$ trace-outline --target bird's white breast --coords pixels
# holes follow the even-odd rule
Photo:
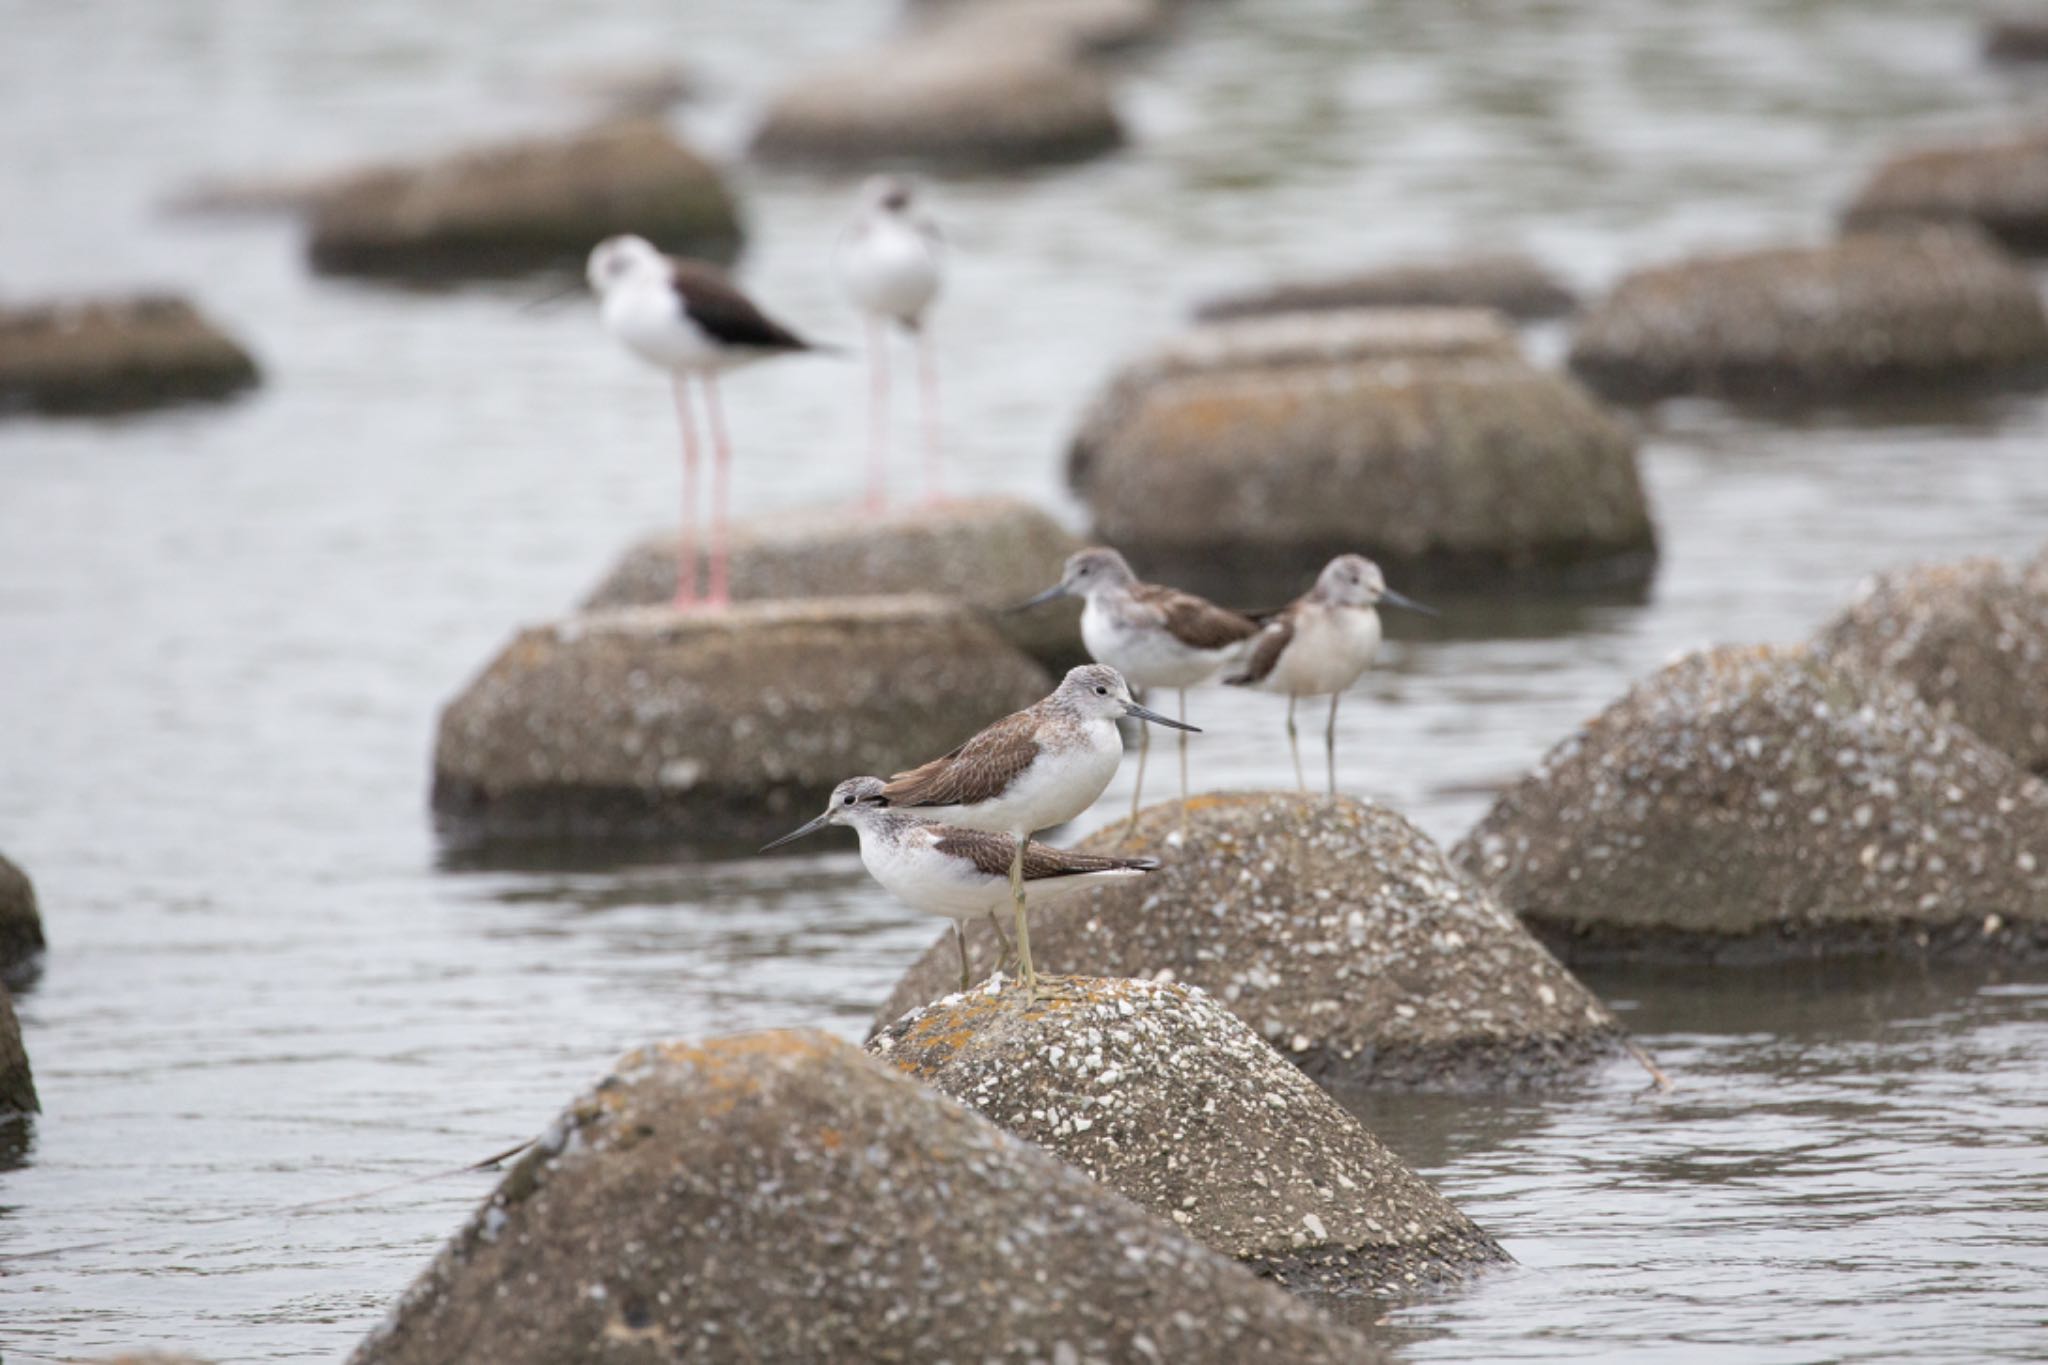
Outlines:
[[[1373,659],[1381,640],[1381,626],[1375,609],[1334,607],[1318,604],[1305,609],[1296,617],[1294,635],[1264,685],[1270,690],[1298,696],[1320,695],[1344,691],[1359,677]]]
[[[1099,597],[1090,597],[1080,620],[1084,645],[1092,658],[1119,670],[1130,684],[1139,688],[1175,688],[1193,686],[1208,680],[1230,659],[1233,650],[1195,650],[1177,640],[1161,626],[1147,626]]]
[[[1044,746],[1031,765],[1017,775],[1000,798],[970,806],[939,807],[920,810],[919,814],[936,822],[1007,834],[1048,829],[1077,817],[1094,804],[1113,779],[1122,756],[1122,741],[1115,723],[1107,719],[1089,720],[1064,736],[1077,741],[1064,747]]]
[[[643,359],[665,370],[713,374],[761,357],[762,352],[721,347],[688,316],[678,295],[665,280],[633,281],[610,290],[601,303],[601,318],[607,330]]]
[[[842,278],[849,293],[861,310],[882,315],[914,325],[937,293],[940,279],[936,249],[916,227],[885,217],[873,220],[854,233],[843,252],[841,262]]]

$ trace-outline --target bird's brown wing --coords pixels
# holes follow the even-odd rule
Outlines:
[[[809,343],[767,316],[715,267],[697,261],[671,259],[674,290],[686,315],[714,340],[727,346],[768,350],[809,350]]]
[[[1115,857],[1079,853],[1033,842],[1026,847],[1023,875],[1026,882],[1123,869],[1150,871],[1160,866],[1156,859]],[[968,858],[985,875],[1008,877],[1016,841],[999,834],[946,826],[933,847],[949,856]]]
[[[1295,611],[1291,606],[1274,617],[1264,626],[1244,667],[1237,673],[1224,679],[1226,684],[1243,686],[1258,683],[1269,677],[1294,635]]]
[[[984,729],[952,753],[891,777],[883,788],[883,796],[894,807],[928,807],[975,804],[996,798],[1036,759],[1041,749],[1033,733],[1036,718],[1022,711]]]
[[[1259,625],[1249,618],[1193,594],[1160,585],[1144,584],[1134,590],[1133,595],[1139,602],[1160,612],[1167,630],[1180,643],[1194,649],[1206,650],[1223,649],[1249,638],[1258,632]]]

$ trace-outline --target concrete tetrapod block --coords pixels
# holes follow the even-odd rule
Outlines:
[[[763,161],[814,165],[835,169],[909,163],[944,169],[991,171],[1086,159],[1115,149],[1124,137],[1104,74],[1037,41],[1005,46],[940,37],[906,37],[886,47],[837,60],[794,81],[772,101],[752,143],[752,155]]]
[[[1406,1296],[1508,1259],[1499,1246],[1287,1061],[1206,993],[1177,984],[1063,977],[1041,980],[1041,997],[1026,1004],[1020,988],[982,987],[915,1010],[872,1038],[870,1051],[1175,1223],[1201,1243],[1293,1288]]]
[[[1006,645],[961,606],[927,595],[742,604],[723,613],[679,614],[666,608],[628,608],[525,629],[443,713],[436,747],[433,804],[453,836],[478,838],[676,836],[703,843],[756,842],[815,812],[838,781],[851,774],[893,772],[951,750],[985,724],[1041,698],[1053,687],[1047,673]]]
[[[1926,228],[1854,235],[1830,244],[1701,257],[1634,273],[1584,316],[1573,339],[1569,366],[1589,386],[1612,398],[1641,402],[1685,393],[1772,405],[1884,400],[1906,395],[2037,385],[2048,373],[2048,318],[2030,274],[1974,230]]]
[[[1341,309],[1435,307],[1492,309],[1515,319],[1540,319],[1569,314],[1579,305],[1575,294],[1534,258],[1518,253],[1483,253],[1474,255],[1397,262],[1337,275],[1291,280],[1216,297],[1196,307],[1197,319],[1215,320],[1293,312]]]
[[[1840,664],[1879,670],[1905,683],[1943,718],[1961,724],[2028,771],[2048,775],[2048,582],[2030,586],[2023,571],[1983,556],[1953,564],[1925,564],[1888,572],[1865,583],[1852,603],[1817,633],[1813,644],[1820,655]]]
[[[1568,960],[1611,958],[1741,961],[1878,953],[1916,957],[2027,956],[2048,951],[2048,790],[1970,732],[1944,721],[1900,683],[1873,673],[1833,665],[1800,647],[1726,647],[1688,656],[1643,682],[1548,754],[1537,769],[1503,795],[1452,855]]]
[[[814,1033],[768,1033],[692,1047],[669,1043],[637,1052],[558,1120],[351,1358],[358,1365],[436,1365],[456,1359],[525,1365],[596,1359],[626,1365],[681,1361],[975,1361],[1372,1362],[1386,1358],[1363,1339],[1200,1246],[1103,1186],[845,1043]]]
[[[44,950],[45,941],[35,890],[28,877],[15,863],[0,855],[0,980],[9,979]]]
[[[1616,1052],[1622,1031],[1610,1013],[1510,916],[1454,868],[1436,846],[1402,817],[1373,803],[1283,793],[1226,793],[1193,798],[1186,841],[1178,840],[1178,801],[1142,811],[1134,837],[1119,823],[1081,842],[1083,850],[1158,856],[1164,866],[1143,879],[1081,893],[1032,915],[1032,953],[1040,971],[1180,981],[1208,991],[1309,1076],[1335,1088],[1488,1089],[1550,1084]],[[959,980],[948,931],[905,974],[875,1017],[874,1032],[949,991]],[[994,935],[985,920],[966,926],[975,961],[995,961]]]
[[[2048,129],[2038,129],[1905,150],[1881,163],[1844,211],[1843,222],[1850,228],[1878,227],[1902,223],[1941,223],[1974,225],[2014,250],[2029,254],[2048,252]]]
[[[313,201],[308,251],[315,269],[328,273],[425,278],[466,278],[581,265],[594,244],[615,233],[634,232],[675,253],[725,260],[736,254],[741,235],[734,205],[716,169],[653,121],[610,124],[571,137],[531,140],[474,149],[421,165],[368,170],[325,185]]]
[[[259,376],[251,355],[181,298],[145,296],[0,309],[0,413],[23,411],[52,415],[114,413],[190,401],[220,400],[257,384]]]
[[[1300,591],[1335,553],[1364,551],[1402,585],[1483,584],[1496,588],[1608,586],[1645,582],[1654,567],[1656,540],[1630,434],[1574,383],[1489,347],[1460,326],[1450,354],[1402,354],[1321,364],[1260,365],[1183,373],[1107,396],[1083,425],[1069,465],[1101,539],[1125,551],[1147,574],[1232,603],[1284,600]],[[1248,320],[1226,326],[1304,327],[1346,318],[1335,313]]]
[[[845,507],[790,511],[733,526],[731,556],[732,591],[736,600],[827,598],[924,592],[958,597],[1000,636],[1056,674],[1087,660],[1079,635],[1080,603],[1068,600],[1017,614],[1006,610],[1059,580],[1064,560],[1083,544],[1042,510],[1016,497],[985,497],[890,509],[875,515]],[[634,544],[583,603],[586,610],[668,602],[675,592],[680,537],[668,532]]]

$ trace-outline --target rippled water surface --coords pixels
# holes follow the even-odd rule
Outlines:
[[[490,1184],[488,1175],[410,1183],[517,1141],[638,1040],[807,1023],[851,1034],[932,932],[866,884],[845,848],[761,864],[654,858],[582,870],[476,870],[444,862],[423,808],[434,713],[518,623],[559,612],[673,502],[673,432],[661,385],[600,340],[587,309],[523,311],[527,285],[417,294],[308,278],[290,224],[166,218],[161,197],[206,172],[312,169],[577,119],[549,78],[575,64],[671,52],[705,74],[710,94],[683,122],[715,150],[736,149],[759,97],[802,63],[881,29],[883,6],[782,0],[723,5],[371,3],[267,7],[202,0],[0,0],[0,287],[10,294],[156,283],[188,289],[259,352],[268,384],[235,406],[113,421],[0,424],[0,844],[39,879],[53,949],[20,1004],[46,1110],[27,1145],[1,1150],[0,1255],[0,1299],[0,1349],[13,1361],[157,1342],[234,1360],[336,1357],[365,1330]],[[1068,506],[1056,479],[1062,440],[1095,384],[1207,289],[1448,244],[1523,245],[1592,289],[1633,263],[1701,246],[1816,235],[1873,156],[1906,135],[1997,120],[2036,94],[1980,66],[1961,7],[1903,3],[1265,3],[1204,6],[1123,84],[1137,143],[1127,155],[1037,178],[943,187],[959,268],[943,321],[953,454],[962,480]],[[1392,1320],[1414,1359],[2039,1359],[2048,1345],[2048,984],[2039,979],[1816,973],[1603,975],[1595,980],[1684,1086],[1648,1099],[1627,1065],[1552,1097],[1385,1100],[1372,1123],[1511,1247],[1522,1266]],[[1918,557],[2031,551],[2048,532],[2048,403],[2024,398],[1886,422],[1763,423],[1700,407],[1659,414],[1643,454],[1666,557],[1646,605],[1512,609],[1454,602],[1446,633],[1397,648],[1343,726],[1348,781],[1455,839],[1500,781],[1672,652],[1714,641],[1803,637],[1873,568]],[[862,475],[859,368],[789,362],[740,377],[730,397],[748,509],[855,491]],[[824,336],[853,337],[824,267],[849,185],[740,173],[753,238],[743,271],[775,309]],[[1221,786],[1285,781],[1277,713],[1256,697],[1202,695],[1198,780]]]

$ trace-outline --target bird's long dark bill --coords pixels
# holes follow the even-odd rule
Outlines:
[[[1066,595],[1067,591],[1064,584],[1057,584],[1023,602],[1017,604],[1007,609],[1012,612],[1020,612],[1060,598]]]
[[[1201,733],[1200,728],[1167,717],[1135,703],[1127,705],[1126,715],[1148,722],[1195,733]]]
[[[764,853],[797,840],[825,826],[828,821],[829,812],[816,817],[799,828],[764,845],[759,851]]]
[[[572,298],[587,293],[587,288],[580,280],[535,298],[530,299],[520,307],[520,312],[533,312],[546,311],[566,302]]]
[[[1390,589],[1383,589],[1381,600],[1387,604],[1432,617],[1440,617],[1441,613],[1435,609],[1405,596]]]

